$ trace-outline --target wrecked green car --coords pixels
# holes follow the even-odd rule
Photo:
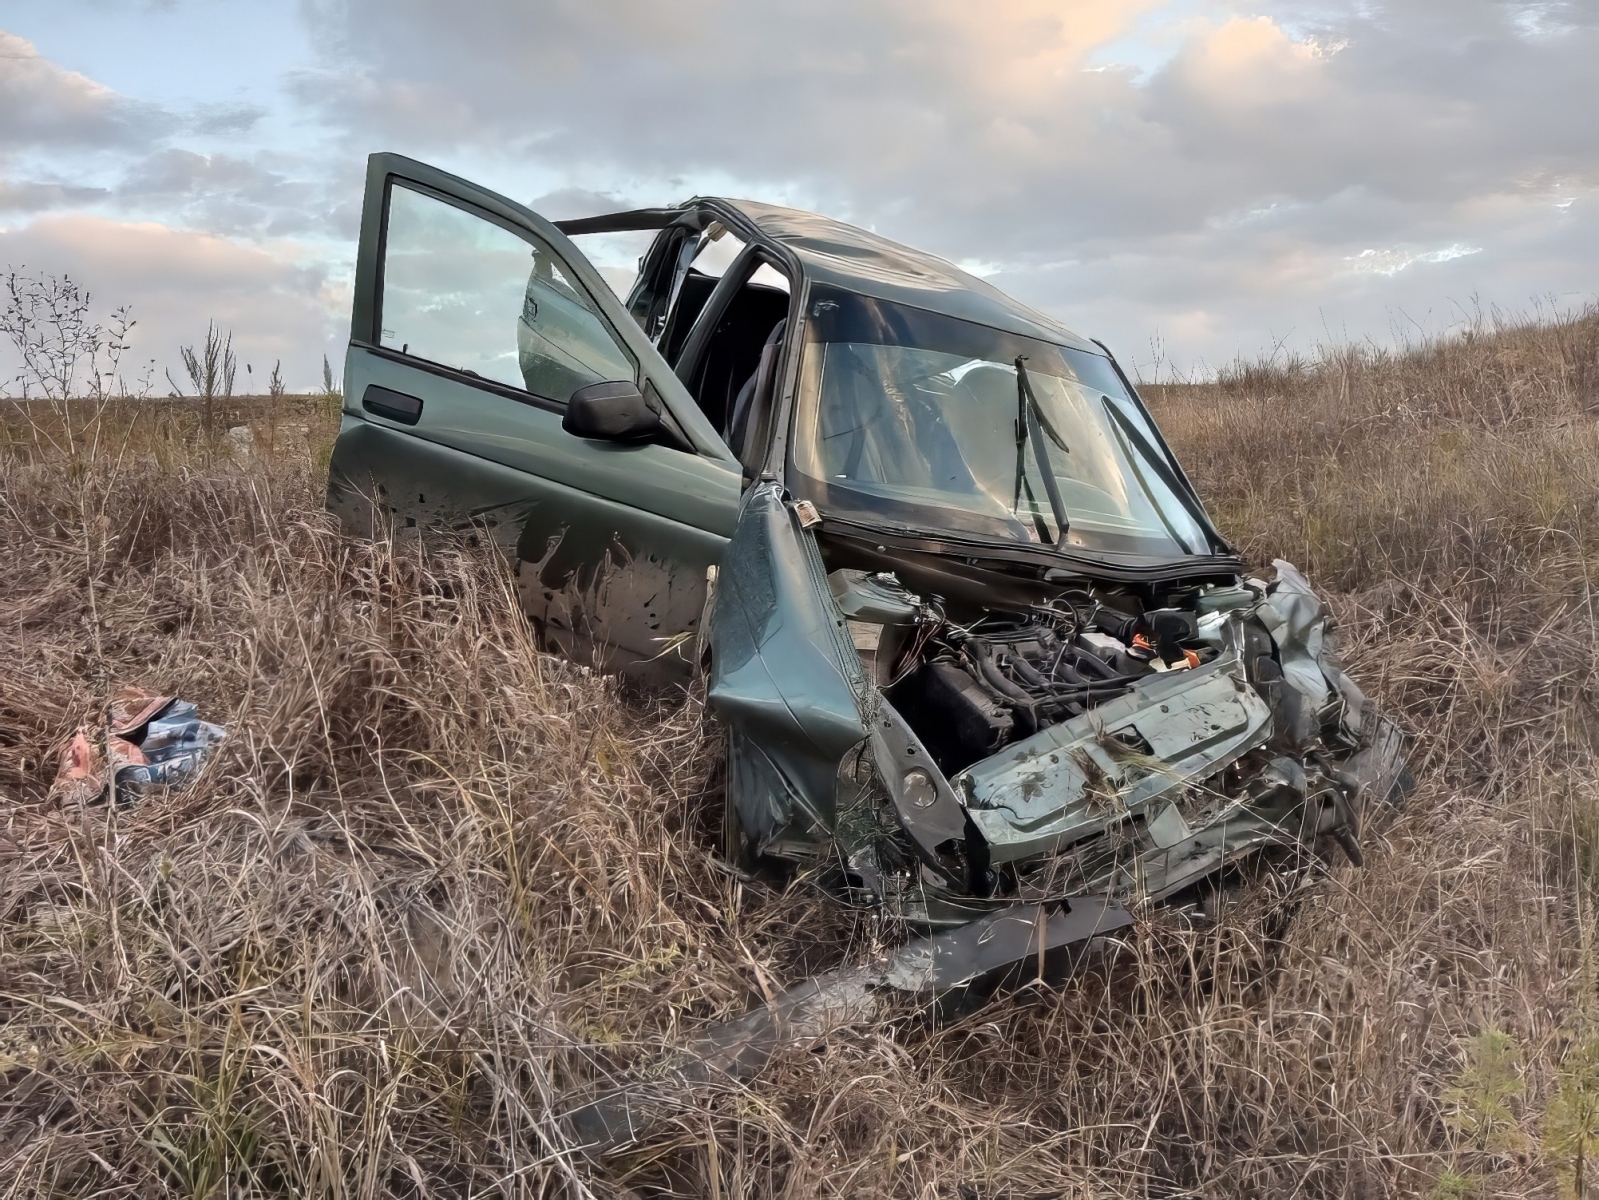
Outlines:
[[[1359,863],[1358,814],[1403,788],[1402,738],[1337,666],[1324,607],[1293,567],[1279,561],[1270,582],[1246,577],[1113,355],[943,261],[821,216],[725,198],[553,223],[507,199],[415,161],[379,153],[369,162],[340,434],[331,463],[328,505],[358,534],[380,525],[479,529],[514,562],[523,606],[550,650],[654,681],[706,673],[709,706],[728,731],[727,854],[739,864],[790,863],[853,905],[873,906],[928,931],[991,926],[996,915],[1037,913],[1040,963],[1046,910],[1122,913],[1128,902],[1190,899],[1235,867],[1341,852]],[[628,295],[620,300],[575,242],[621,232],[649,239]]]

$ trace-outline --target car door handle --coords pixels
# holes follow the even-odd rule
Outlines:
[[[362,405],[366,411],[401,424],[414,425],[418,423],[424,402],[416,397],[376,385],[369,385],[363,394]]]

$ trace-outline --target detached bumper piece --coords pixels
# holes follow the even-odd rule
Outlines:
[[[610,1153],[639,1141],[653,1125],[684,1105],[686,1094],[749,1079],[781,1048],[808,1044],[841,1027],[873,1022],[895,1003],[909,1002],[942,1012],[1033,977],[1058,982],[1078,968],[1091,941],[1125,930],[1133,919],[1117,901],[1090,895],[1053,907],[1015,906],[992,913],[959,928],[911,940],[877,963],[831,971],[784,990],[765,1007],[711,1027],[690,1045],[657,1062],[632,1083],[623,1084],[566,1113],[565,1122],[575,1141],[593,1153]]]

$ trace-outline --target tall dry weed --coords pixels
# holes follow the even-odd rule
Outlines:
[[[1591,906],[1599,852],[1592,714],[1599,625],[1590,602],[1598,511],[1592,317],[1480,333],[1401,355],[1346,351],[1314,364],[1236,371],[1213,386],[1156,389],[1151,402],[1220,522],[1255,562],[1289,557],[1331,593],[1355,676],[1416,734],[1421,783],[1404,812],[1367,833],[1367,859],[1291,896],[1267,884],[1236,895],[1204,929],[1154,918],[1072,984],[1010,996],[937,1027],[913,1012],[779,1057],[750,1087],[685,1098],[678,1117],[635,1151],[597,1164],[570,1150],[553,1115],[560,1098],[803,975],[869,953],[885,934],[869,916],[738,880],[717,864],[717,751],[693,699],[645,701],[534,650],[503,568],[467,545],[412,547],[342,540],[319,508],[328,423],[234,461],[185,455],[182,423],[143,430],[119,459],[69,479],[50,455],[15,442],[0,462],[0,1186],[10,1195],[1390,1196],[1426,1194],[1439,1180],[1490,1195],[1545,1195],[1564,1171],[1541,1122],[1593,993]],[[44,803],[53,747],[119,682],[140,682],[190,698],[232,734],[195,787],[120,810],[59,811]],[[1474,1047],[1490,1030],[1513,1048],[1494,1114],[1524,1136],[1479,1143],[1461,1132]]]

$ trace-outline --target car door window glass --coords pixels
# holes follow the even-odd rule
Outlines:
[[[409,188],[392,187],[385,244],[380,345],[563,403],[577,389],[592,383],[636,379],[636,367],[581,286],[575,282],[547,244],[530,234],[519,235],[479,216]]]

